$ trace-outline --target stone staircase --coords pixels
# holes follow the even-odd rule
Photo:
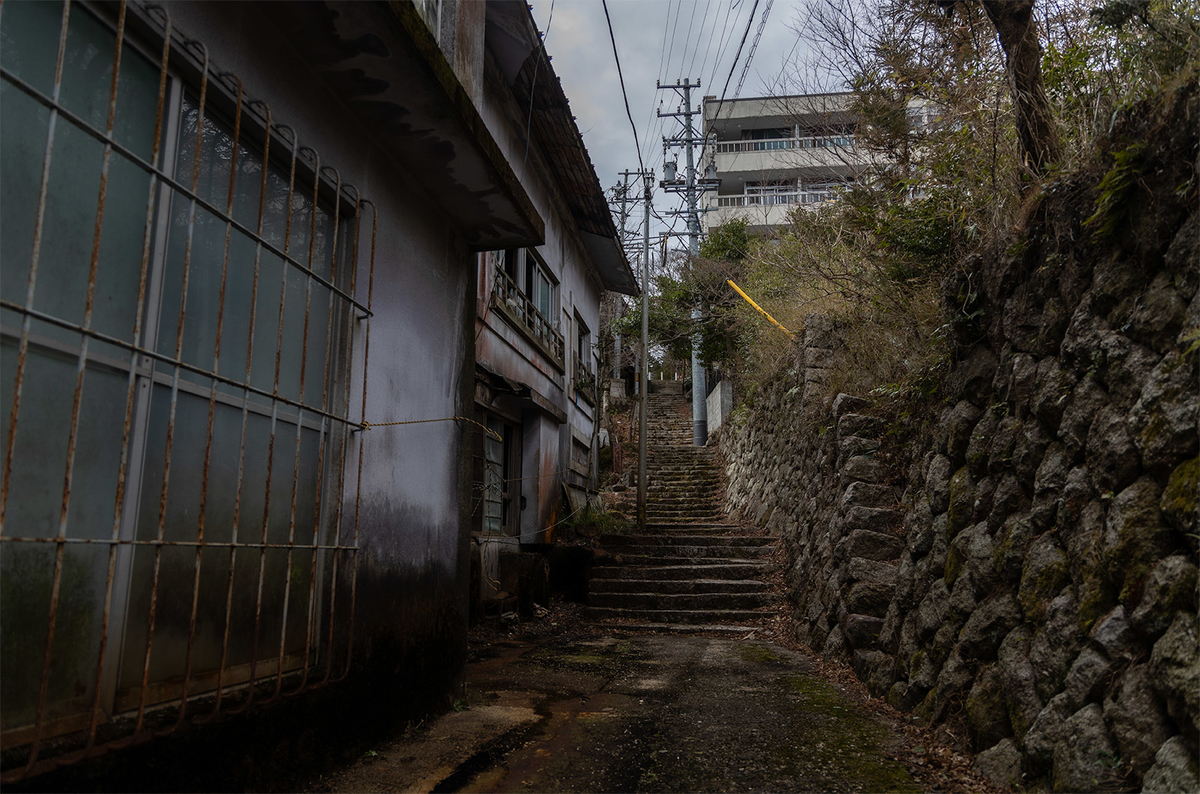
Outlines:
[[[682,395],[651,392],[648,406],[647,497],[647,532],[600,537],[604,552],[593,569],[588,600],[590,616],[602,620],[622,620],[623,627],[659,630],[741,632],[746,628],[732,625],[761,619],[764,610],[776,605],[782,596],[772,593],[761,579],[773,570],[768,558],[777,539],[749,533],[725,519],[713,448],[692,446],[690,400]],[[631,518],[636,515],[636,488],[625,493],[621,511]]]

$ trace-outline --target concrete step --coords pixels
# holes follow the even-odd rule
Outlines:
[[[609,623],[614,631],[635,633],[642,632],[680,634],[713,634],[744,639],[752,637],[758,629],[752,626],[717,624],[683,624],[661,623],[616,623],[601,619],[599,623]]]
[[[782,600],[782,596],[775,593],[665,593],[591,592],[588,597],[588,607],[595,607],[644,610],[754,610],[775,604]]]
[[[683,546],[743,546],[748,547],[773,546],[778,539],[762,536],[740,535],[696,535],[677,533],[666,535],[659,534],[653,535],[603,534],[598,541],[607,549],[614,549],[621,546],[632,547]]]
[[[699,609],[694,610],[632,609],[588,606],[587,611],[589,616],[597,619],[612,618],[630,619],[655,623],[704,624],[754,621],[763,617],[763,612],[752,610]]]
[[[596,565],[592,570],[592,582],[602,579],[655,579],[660,580],[741,579],[751,579],[768,575],[777,567],[770,562],[741,560],[723,561],[708,560],[705,564],[697,564],[693,561],[681,564],[653,565],[628,565],[624,564]]]
[[[766,591],[767,583],[754,579],[614,579],[591,579],[590,593],[659,593],[663,594],[700,593],[761,593]]]
[[[665,556],[688,559],[712,558],[739,559],[766,556],[773,552],[773,547],[764,545],[748,545],[729,543],[698,545],[682,545],[662,544],[654,545],[648,544],[639,544],[605,545],[605,549],[608,553],[623,556]]]
[[[680,511],[658,510],[648,507],[646,513],[646,521],[657,523],[672,523],[681,524],[708,521],[718,521],[724,518],[723,514],[716,512],[696,512]]]
[[[675,524],[662,524],[647,522],[646,529],[649,534],[657,532],[666,533],[695,532],[726,532],[743,528],[738,525],[720,522],[710,523]]]
[[[598,561],[593,569],[593,573],[600,568],[609,565],[637,566],[641,567],[680,566],[719,566],[745,562],[765,555],[698,556],[692,557],[675,554],[652,555],[644,554],[621,554],[619,559],[615,559]]]

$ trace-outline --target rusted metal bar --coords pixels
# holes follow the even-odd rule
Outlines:
[[[230,554],[221,657],[216,686],[217,693],[214,707],[208,719],[212,719],[219,715],[224,694],[223,681],[228,658],[229,635],[231,622],[236,566],[236,557],[245,471],[244,466],[247,428],[249,412],[248,408],[250,391],[244,387],[243,392],[237,481],[231,538],[234,545],[230,546]],[[266,126],[262,158],[262,170],[255,242],[255,251],[250,302],[248,338],[244,379],[247,387],[251,383],[257,311],[257,304],[262,248],[262,237],[269,180],[269,151],[272,127],[270,108],[265,102],[257,102],[265,114]]]
[[[95,340],[136,353],[141,356],[172,366],[178,366],[180,370],[213,378],[219,382],[240,388],[245,385],[241,380],[227,376],[223,376],[201,367],[176,358],[172,355],[159,353],[154,350],[92,329],[85,331],[80,325],[37,310],[30,310],[29,314],[35,319],[60,327],[86,334]],[[323,412],[315,408],[310,407],[305,410],[311,414],[318,414],[340,423],[347,423],[361,430],[364,426],[336,414]],[[20,304],[0,299],[0,308],[21,312],[26,312]],[[249,386],[245,387],[250,393],[270,399],[273,394],[269,391]],[[299,402],[281,395],[277,400],[285,406],[299,408]]]
[[[315,612],[317,556],[315,548],[319,542],[323,499],[325,452],[327,421],[322,418],[319,434],[313,521],[313,534],[310,546],[314,548],[311,558],[306,621],[306,636],[302,679],[295,692],[302,691],[307,685],[313,629],[313,620]],[[340,219],[340,201],[342,186],[340,174],[336,169],[326,166],[317,173],[319,178],[326,170],[332,174],[335,185],[335,202],[332,216],[333,226],[333,238],[330,244],[330,280],[336,283],[338,279],[337,274]],[[323,410],[328,410],[330,361],[333,343],[332,335],[335,304],[331,293],[327,303],[327,322],[323,368],[321,405]],[[285,594],[285,604],[277,670],[276,690],[272,700],[282,691],[283,661],[285,647],[287,606],[290,589]],[[295,495],[293,491],[293,514],[290,528],[294,529]],[[292,553],[289,549],[288,570],[291,571]],[[315,237],[315,200],[314,196],[314,241]],[[299,434],[297,440],[297,457],[299,452]],[[311,279],[308,286],[311,291]]]
[[[123,512],[126,480],[130,449],[133,410],[135,403],[138,363],[137,354],[131,351],[120,458],[114,506],[114,515],[106,575],[104,607],[102,613],[93,700],[87,742],[82,752],[84,756],[94,746],[100,720],[103,682],[115,581],[116,560]],[[131,338],[136,341],[141,336],[155,208],[155,196],[158,186],[157,178],[151,173],[143,241],[135,316]],[[171,24],[169,14],[164,10],[156,7],[149,10],[162,14],[165,33],[163,40],[151,160],[156,166],[160,155],[164,106],[168,81],[168,68]]]
[[[268,456],[261,536],[263,546],[260,550],[254,625],[252,638],[250,666],[250,681],[255,681],[257,677],[258,650],[262,613],[263,589],[265,578],[266,547],[270,522],[271,496],[271,485],[274,464],[280,376],[281,369],[288,274],[286,263],[282,269],[272,392],[273,396],[268,447]],[[300,149],[297,136],[293,130],[293,145],[291,153],[285,227],[284,252],[290,252],[293,208],[294,208],[296,170]],[[255,688],[251,683],[245,704],[233,713],[239,713],[248,709],[254,704]]]
[[[178,400],[180,368],[176,366],[173,371],[169,414],[166,437],[157,526],[157,539],[164,539],[171,465]],[[143,662],[141,689],[135,733],[140,733],[143,727],[154,637],[161,563],[162,546],[157,546],[155,552],[147,631],[146,649]],[[182,352],[197,204],[194,197],[189,204],[188,227],[180,292],[180,306],[175,344],[175,359],[182,359]],[[202,43],[188,39],[183,46],[196,49],[202,56],[203,66],[198,111],[195,154],[193,158],[192,191],[193,196],[198,192],[198,185],[208,84],[209,60],[207,49]]]
[[[338,562],[338,555],[336,549],[332,554],[331,570],[330,603],[328,615],[328,636],[326,656],[326,673],[317,687],[326,686],[331,681],[333,643],[336,620],[336,602]],[[350,409],[353,339],[354,323],[370,317],[369,312],[361,318],[356,318],[353,311],[347,311],[344,354],[345,358],[343,407],[348,416]],[[336,493],[339,501],[334,520],[333,535],[333,545],[338,546],[340,540],[345,488],[345,474],[349,433],[344,428],[340,444],[338,482]],[[357,282],[360,232],[362,221],[362,208],[370,204],[372,211],[372,247],[373,251],[376,223],[375,218],[376,210],[375,205],[359,196],[356,201],[356,223],[350,275],[350,291],[356,294]],[[369,340],[365,341],[363,365],[365,381],[365,370],[369,357]],[[353,650],[352,641],[348,646],[348,654],[352,655]],[[369,287],[368,292],[368,304],[372,291]],[[356,491],[356,510],[359,497]],[[373,268],[370,276],[373,284]],[[361,468],[361,452],[358,464]]]
[[[278,665],[275,690],[265,702],[269,703],[275,700],[281,692],[283,672],[283,661],[287,635],[287,623],[291,591],[291,568],[294,556],[295,526],[303,428],[302,421],[304,408],[301,408],[297,416],[288,526],[288,548],[278,656]],[[317,163],[313,181],[313,194],[311,199],[308,250],[309,273],[314,270],[314,256],[316,243],[319,193],[321,168],[319,154],[309,147],[303,147]],[[305,302],[300,371],[299,403],[304,404],[306,388],[309,328],[311,315],[312,279],[311,275],[306,279]]]
[[[8,435],[4,460],[3,479],[0,485],[0,538],[3,536],[11,478],[23,383],[32,319],[30,312],[33,307],[44,226],[55,131],[59,114],[58,103],[61,87],[70,13],[70,0],[64,0],[51,100],[52,104],[47,126],[47,138],[39,187],[30,266],[26,289],[25,310],[14,378],[13,396],[8,425]]]
[[[186,540],[176,541],[152,539],[142,540],[134,539],[122,540],[83,538],[29,537],[10,537],[4,537],[4,543],[53,544],[106,546],[110,545],[136,547],[165,547],[194,548],[200,545],[207,548],[260,549],[288,549],[290,544],[282,543],[234,542]],[[313,548],[324,550],[351,550],[350,546],[331,544],[319,544]]]
[[[67,536],[71,486],[87,357],[87,335],[82,338],[78,360],[58,528],[50,596],[49,612],[32,743],[27,768],[35,763],[40,749],[42,731],[48,694],[65,550],[62,540]],[[90,327],[94,305],[95,284],[111,150],[106,146],[102,160],[101,177],[85,307],[84,328]],[[40,198],[33,259],[27,302],[32,305],[36,266],[39,255],[41,228],[44,217],[47,190],[43,190]],[[121,45],[119,37],[116,45],[107,124],[107,136],[111,141],[119,72]],[[69,22],[69,3],[64,3],[56,79],[55,94],[60,90],[63,56]],[[18,368],[23,369],[27,353],[29,320],[25,317]],[[15,399],[9,431],[10,449],[17,430],[18,395]],[[43,180],[47,180],[52,141],[47,144]],[[121,4],[119,26],[123,31],[125,7]],[[5,507],[8,487],[8,468],[6,464],[5,491]],[[19,371],[16,392],[19,396],[21,375]]]
[[[220,209],[198,194],[206,116],[208,81],[212,75],[206,48],[199,41],[183,40],[183,48],[194,52],[202,66],[195,150],[190,186],[175,178],[168,157],[164,165],[162,144],[173,135],[163,135],[167,107],[168,65],[171,54],[172,25],[168,13],[152,5],[145,10],[157,17],[163,31],[160,76],[152,150],[148,161],[114,140],[115,111],[127,9],[124,2],[119,6],[108,122],[104,132],[97,131],[85,120],[58,105],[71,7],[69,0],[64,3],[54,88],[49,98],[2,68],[1,77],[50,109],[51,120],[39,194],[39,211],[35,231],[34,257],[24,305],[0,299],[0,307],[20,312],[24,318],[21,353],[28,350],[34,319],[71,330],[81,336],[58,534],[53,537],[11,537],[3,535],[3,522],[15,453],[14,439],[19,415],[20,377],[14,385],[14,405],[10,415],[10,435],[5,453],[4,492],[0,497],[0,541],[55,544],[56,561],[51,593],[50,615],[34,733],[27,761],[22,768],[3,773],[5,784],[30,773],[95,755],[99,751],[148,740],[153,733],[145,731],[159,602],[159,588],[171,585],[162,581],[162,554],[164,547],[195,550],[186,657],[176,719],[166,730],[154,733],[171,732],[186,723],[202,721],[188,714],[189,700],[192,696],[204,548],[229,549],[230,554],[220,668],[216,671],[215,706],[203,722],[220,715],[223,697],[230,688],[224,681],[229,669],[229,648],[234,598],[234,582],[238,548],[259,549],[259,569],[252,654],[249,663],[249,680],[242,682],[239,674],[237,688],[247,687],[247,700],[238,712],[254,705],[258,683],[257,671],[265,581],[265,560],[268,549],[286,550],[288,561],[279,651],[276,655],[275,688],[270,701],[283,694],[292,695],[308,688],[314,648],[319,647],[318,570],[327,551],[333,556],[329,610],[330,622],[324,680],[318,686],[331,681],[335,640],[336,594],[339,576],[349,575],[351,625],[347,638],[346,669],[333,681],[344,678],[352,664],[354,635],[353,616],[356,607],[359,494],[355,496],[356,513],[353,545],[347,545],[342,535],[343,505],[345,501],[347,450],[350,427],[365,427],[367,374],[365,370],[369,357],[369,323],[373,285],[375,241],[378,223],[376,206],[361,198],[353,188],[343,184],[337,170],[321,164],[316,151],[298,146],[294,130],[272,124],[270,109],[260,101],[248,102],[265,116],[262,176],[258,218],[254,230],[233,217],[244,99],[241,83],[234,75],[216,74],[216,79],[230,85],[237,102],[226,206]],[[84,318],[82,325],[34,309],[33,298],[49,183],[48,176],[54,141],[53,122],[61,117],[77,125],[81,131],[103,142],[104,155]],[[84,748],[43,760],[38,756],[46,717],[58,592],[63,578],[63,563],[66,547],[73,545],[83,547],[104,545],[109,551],[93,696]],[[127,395],[111,535],[105,538],[69,537],[68,521],[72,478],[75,468],[74,450],[82,415],[83,386],[92,341],[115,346],[129,355]],[[131,338],[121,340],[92,328],[108,173],[113,151],[147,173],[150,181],[135,315]],[[124,738],[107,741],[97,748],[97,731],[103,715],[101,705],[117,682],[105,680],[114,671],[106,666],[117,588],[124,579],[120,574],[119,551],[124,546],[130,551],[140,547],[154,548],[154,561],[146,620],[147,632],[133,733]],[[195,540],[166,540],[166,525],[178,402],[182,373],[199,374],[209,379],[209,408],[198,519]],[[193,258],[193,244],[196,240],[196,214],[199,209],[207,211],[225,222],[225,235],[217,313],[217,328],[211,369],[183,360],[183,343],[187,318],[188,284],[194,267],[200,272]],[[167,375],[155,376],[154,365],[160,362],[171,367],[170,398],[156,534],[144,540],[129,534],[126,501],[132,496],[128,486],[138,487],[138,467],[132,465],[142,430],[135,430],[134,416],[143,416],[153,395],[139,396],[139,388],[150,387],[156,380],[167,381]],[[300,450],[307,416],[319,417],[318,430],[316,488],[313,509],[312,543],[300,543],[300,548],[312,554],[309,579],[305,645],[301,669],[294,672],[301,682],[295,689],[284,692],[284,660],[294,658],[287,656],[288,619],[292,585],[290,570],[297,546],[295,534],[299,487]],[[166,233],[154,219],[160,210],[156,197],[166,190],[173,190],[177,196],[189,202],[186,245],[184,253],[178,323],[173,354],[161,353],[142,339],[147,329],[154,335],[153,314],[145,310],[155,291],[151,284],[157,279],[158,265],[152,264],[158,232],[160,244]],[[215,419],[218,384],[230,384],[242,390],[242,422],[233,524],[229,541],[210,541],[206,531],[209,479],[214,448]],[[229,272],[230,240],[235,229],[255,240],[255,255],[245,376],[240,379],[219,374]],[[271,399],[271,425],[261,541],[245,542],[238,535],[246,470],[244,457],[251,395],[261,395]],[[282,261],[275,369],[271,391],[251,386],[261,256],[264,249],[279,256]],[[279,420],[297,422],[288,536],[286,542],[268,542],[271,516],[270,498],[277,424]],[[292,268],[306,277],[304,335],[301,353],[299,397],[295,399],[280,394],[282,344],[288,283]],[[289,181],[285,239],[282,249],[263,239],[270,166],[269,154],[270,140],[275,133],[284,138],[285,132],[291,132],[292,160]],[[319,408],[308,404],[314,401],[306,384],[310,371],[308,348],[314,281],[328,289],[322,392]],[[300,154],[312,153],[313,186],[307,263],[301,262],[291,252],[297,164]],[[323,181],[332,181],[334,202],[327,278],[315,253],[318,210]],[[364,336],[362,421],[358,426],[349,419],[355,324],[368,320]],[[363,206],[370,204],[372,213],[370,273],[366,306],[358,301],[357,274]],[[354,239],[349,274],[338,274],[343,189],[354,207]],[[345,357],[345,392],[340,404],[333,405],[330,376],[336,355]],[[322,515],[327,498],[336,502],[329,510],[333,530],[331,540],[323,543]],[[327,459],[330,435],[338,425],[342,428],[339,459]],[[346,312],[346,331],[340,343],[335,345],[334,316],[339,308]],[[330,464],[338,468],[337,490],[329,489],[326,478]],[[351,551],[348,573],[338,568],[347,564],[341,552]],[[360,446],[358,484],[361,489],[362,450]],[[280,415],[283,408],[295,408],[295,416]],[[183,383],[186,391],[197,392],[195,388]],[[23,375],[24,356],[19,364]],[[349,288],[344,287],[348,275]]]
[[[186,184],[180,182],[172,175],[151,164],[131,149],[113,140],[113,151],[121,155],[132,164],[154,175],[164,184],[196,201],[199,207],[217,215],[223,215],[220,207],[199,196],[192,195]],[[17,88],[48,108],[54,108],[60,117],[72,122],[79,127],[79,131],[103,142],[103,133],[93,129],[85,119],[65,108],[55,106],[55,101],[7,69],[0,66],[0,76]],[[336,292],[341,297],[351,302],[361,311],[367,311],[366,307],[358,302],[347,292],[330,283],[318,274],[312,274],[318,283]],[[270,252],[303,271],[307,267],[275,245],[264,240],[263,245]],[[249,236],[254,236],[254,230],[232,218],[233,228]]]
[[[207,420],[205,448],[200,497],[197,520],[197,545],[194,566],[194,573],[185,665],[181,699],[177,723],[185,720],[188,700],[188,685],[191,681],[197,615],[198,611],[207,503],[216,406],[217,384],[215,380],[211,384]],[[234,75],[228,75],[236,84],[236,108],[229,166],[229,175],[221,278],[219,287],[217,320],[214,347],[213,372],[219,372],[228,272],[230,237],[238,168],[238,155],[242,118],[243,87],[241,80]],[[195,157],[200,160],[200,152],[198,148]]]
[[[351,550],[352,556],[350,620],[349,634],[347,642],[347,657],[344,671],[336,680],[340,681],[348,675],[352,665],[357,587],[357,567],[359,548],[361,489],[361,480],[364,456],[365,434],[359,438],[357,477],[355,498],[354,539]],[[368,312],[372,304],[378,215],[377,207],[371,202],[363,201],[362,204],[370,204],[372,209],[372,231],[369,256]],[[360,421],[365,422],[369,365],[370,316],[365,318],[364,338],[363,381],[360,415]],[[330,636],[330,645],[332,651],[333,631],[333,620],[331,619]],[[330,654],[329,670],[332,671],[332,654]]]

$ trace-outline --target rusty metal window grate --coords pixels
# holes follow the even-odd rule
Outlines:
[[[351,434],[364,420],[351,421],[352,351],[368,347],[376,211],[288,127],[274,122],[268,103],[247,98],[239,77],[214,69],[203,45],[173,30],[167,9],[121,3],[114,18],[67,0],[61,3],[7,3],[0,7],[0,262],[0,414],[4,415],[0,504],[0,665],[1,740],[8,780],[87,756],[112,741],[128,741],[337,680],[350,669],[358,545],[357,486],[346,473]]]

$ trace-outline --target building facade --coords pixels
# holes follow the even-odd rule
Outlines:
[[[588,247],[564,248],[562,227],[580,224],[544,194],[564,165],[550,158],[537,180],[495,118],[516,88],[494,78],[494,62],[528,61],[492,22],[492,4],[438,0],[415,3],[9,3],[0,8],[0,411],[3,415],[3,492],[0,498],[0,745],[6,782],[192,724],[319,690],[351,686],[374,692],[398,718],[446,701],[465,662],[476,439],[478,321],[482,263],[490,251],[564,249],[563,255],[541,254],[576,325],[558,325],[564,346],[586,342],[604,277]],[[556,409],[567,414],[566,379]],[[540,282],[523,293],[541,301]]]
[[[734,218],[744,218],[752,230],[764,231],[787,223],[789,213],[798,206],[815,205],[835,199],[838,190],[856,181],[872,163],[855,145],[856,116],[851,110],[852,93],[836,93],[772,97],[725,99],[709,96],[703,101],[703,126],[706,143],[701,165],[708,177],[718,180],[718,189],[705,194],[703,224],[706,231]]]
[[[582,509],[598,483],[598,389],[600,298],[606,289],[634,295],[637,289],[606,200],[563,91],[547,57],[528,7],[518,2],[492,2],[486,9],[488,38],[496,44],[484,65],[484,82],[497,88],[486,95],[484,118],[546,224],[545,241],[537,246],[499,248],[479,255],[476,319],[476,419],[492,432],[477,435],[474,482],[476,505],[472,517],[481,600],[501,602],[517,591],[520,546],[552,542],[562,521]]]

